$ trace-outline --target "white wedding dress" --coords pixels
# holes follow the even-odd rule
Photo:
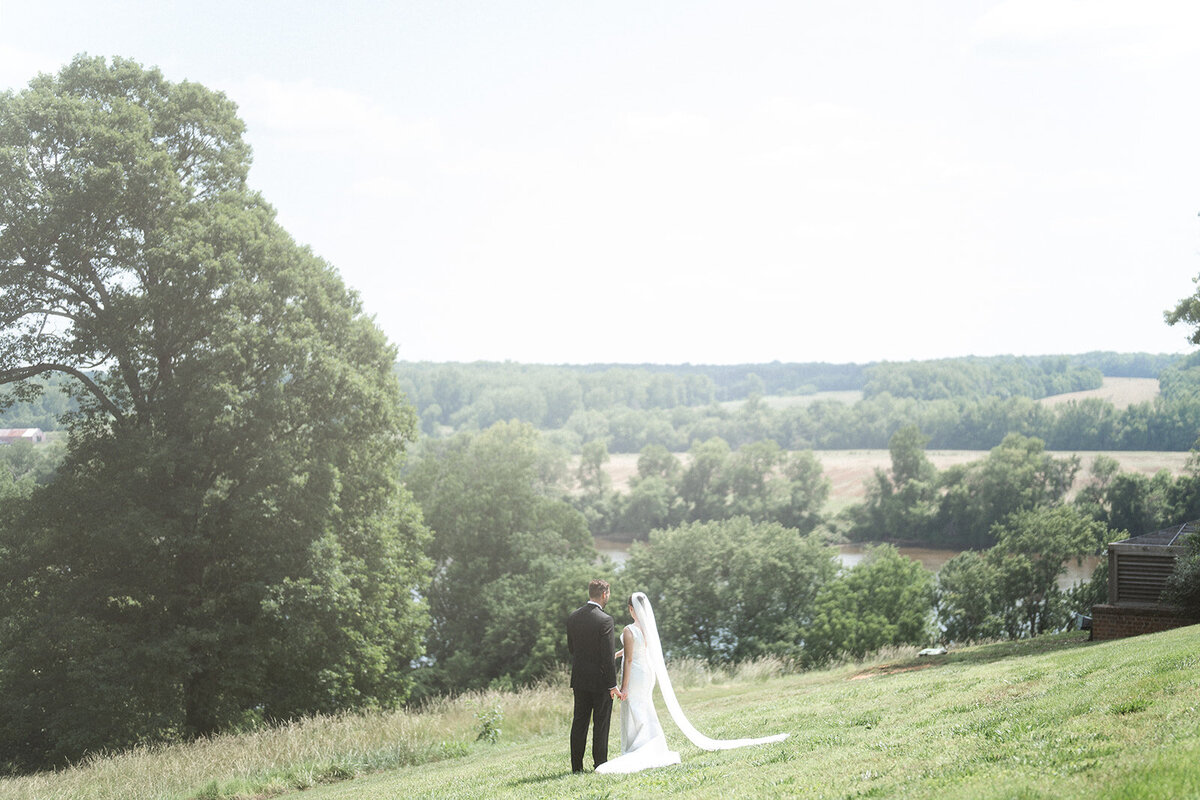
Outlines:
[[[624,669],[629,671],[626,699],[621,706],[621,756],[598,766],[596,773],[628,773],[680,763],[679,753],[670,751],[653,704],[652,694],[657,679],[665,702],[673,720],[692,743],[704,750],[728,749],[782,741],[789,734],[780,734],[766,737],[729,740],[714,740],[702,734],[690,724],[677,701],[665,665],[653,610],[645,594],[638,592],[633,595],[633,610],[635,625],[629,626],[633,639],[633,653],[625,652]]]
[[[633,639],[632,653],[627,647],[624,659],[624,669],[629,671],[626,699],[622,702],[620,718],[621,756],[598,766],[595,771],[603,773],[626,773],[681,763],[679,754],[668,749],[665,735],[658,719],[652,696],[655,680],[655,674],[650,664],[644,635],[637,624],[629,626]]]

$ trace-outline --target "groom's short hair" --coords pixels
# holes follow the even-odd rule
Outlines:
[[[593,579],[589,585],[589,598],[595,600],[601,599],[606,592],[610,591],[610,586],[607,581],[600,579]]]

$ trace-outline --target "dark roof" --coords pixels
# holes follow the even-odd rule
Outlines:
[[[1182,539],[1200,530],[1200,520],[1195,520],[1151,533],[1144,534],[1118,541],[1117,544],[1128,544],[1150,546],[1175,546],[1182,545]]]

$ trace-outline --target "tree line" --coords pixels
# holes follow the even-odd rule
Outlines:
[[[1200,427],[1200,357],[1096,353],[1074,357],[958,359],[860,366],[778,365],[774,373],[759,365],[731,368],[595,367],[558,367],[505,364],[401,364],[397,370],[408,397],[416,404],[425,436],[440,436],[461,430],[482,430],[497,421],[520,420],[551,433],[561,445],[579,453],[586,443],[603,439],[610,453],[636,453],[649,444],[683,453],[695,442],[719,437],[735,448],[766,439],[786,450],[884,448],[894,433],[907,424],[917,424],[937,449],[991,449],[1012,431],[1039,438],[1055,450],[1189,450]],[[1050,395],[1099,387],[1104,374],[1160,378],[1162,391],[1153,401],[1119,409],[1099,398],[1051,406],[1036,401]],[[814,395],[817,384],[862,392],[854,402]],[[794,402],[767,402],[766,395],[792,395]],[[718,384],[713,376],[741,375],[738,381]],[[769,385],[759,371],[776,377]]]
[[[915,425],[899,430],[890,443],[891,470],[877,469],[868,483],[865,500],[844,512],[845,534],[853,540],[902,542],[961,549],[983,549],[997,544],[996,527],[1007,515],[1065,503],[1080,467],[1079,456],[1056,458],[1047,453],[1041,440],[1012,433],[982,460],[938,471],[923,452],[927,439]],[[1176,477],[1164,469],[1151,477],[1136,473],[1122,473],[1116,460],[1101,454],[1094,459],[1086,483],[1069,503],[1110,530],[1136,535],[1200,517],[1200,462],[1193,455],[1184,474]]]
[[[716,437],[693,445],[688,453],[687,464],[661,446],[649,445],[638,455],[637,474],[630,479],[628,493],[614,491],[604,465],[610,457],[602,440],[585,444],[574,477],[578,490],[571,495],[572,503],[583,513],[593,535],[634,532],[644,534],[652,529],[672,527],[687,522],[712,522],[740,516],[756,522],[773,521],[807,534],[818,526],[831,487],[812,451],[783,452],[773,441],[766,440],[746,445],[735,451],[723,440]]]
[[[1037,399],[1060,393],[1098,388],[1104,376],[1157,378],[1178,356],[1096,352],[1073,356],[1013,357],[972,357],[915,362],[883,362],[868,364],[784,363],[729,365],[539,365],[481,362],[465,364],[400,361],[396,372],[426,431],[433,434],[438,427],[482,429],[497,421],[518,419],[545,430],[559,429],[574,413],[627,409],[642,411],[698,407],[768,395],[799,396],[831,391],[861,391],[867,399],[885,394],[921,400],[1027,397]]]
[[[884,448],[894,433],[907,424],[918,424],[935,449],[991,449],[1012,431],[1040,438],[1053,450],[1189,450],[1200,427],[1200,353],[1187,357],[1140,354],[1094,353],[1081,356],[971,358],[867,365],[766,364],[723,367],[640,365],[553,366],[485,363],[469,364],[397,363],[396,372],[406,396],[416,407],[423,436],[442,437],[463,430],[482,430],[499,421],[519,420],[551,433],[561,445],[578,453],[590,441],[603,440],[610,453],[636,453],[649,444],[683,453],[695,442],[719,437],[734,447],[769,439],[785,450]],[[41,392],[14,403],[0,418],[1,425],[56,430],[75,403],[70,380],[52,376]],[[1054,394],[1097,388],[1105,375],[1158,378],[1162,393],[1152,401],[1118,409],[1108,401],[1092,398],[1049,407],[1036,401]],[[817,391],[859,391],[861,400],[822,398]],[[764,398],[782,396],[796,402],[769,402]]]

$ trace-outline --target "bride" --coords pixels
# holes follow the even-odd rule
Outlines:
[[[635,592],[629,600],[629,610],[635,624],[625,627],[622,636],[624,662],[620,695],[623,701],[621,709],[621,756],[596,767],[598,773],[627,773],[680,763],[679,753],[669,750],[653,704],[652,693],[657,678],[665,702],[673,720],[692,743],[704,750],[719,750],[782,741],[787,734],[752,739],[714,740],[702,734],[690,724],[679,705],[666,670],[654,615],[650,602],[645,593]]]

